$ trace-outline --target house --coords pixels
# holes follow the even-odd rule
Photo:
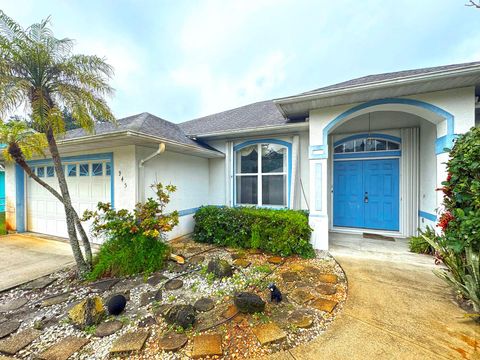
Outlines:
[[[69,131],[59,143],[74,205],[79,212],[95,207],[98,201],[110,201],[115,208],[133,208],[136,203],[154,195],[149,185],[156,182],[175,184],[178,188],[169,207],[180,211],[180,223],[171,236],[175,237],[191,232],[193,228],[193,214],[202,205],[251,205],[309,210],[310,224],[314,230],[312,241],[317,249],[327,249],[330,232],[362,233],[367,232],[406,238],[415,233],[417,228],[435,224],[443,195],[435,190],[446,177],[445,162],[448,158],[446,148],[451,147],[456,136],[475,126],[480,82],[480,62],[475,62],[367,76],[288,97],[260,102],[177,124],[172,123],[148,113],[144,113],[120,119],[117,127],[110,124],[98,124],[95,136],[87,134],[82,130]],[[30,231],[59,236],[67,235],[62,205],[28,177],[14,164],[6,164],[6,213],[9,230]],[[53,167],[49,159],[37,159],[30,161],[37,174],[50,184],[57,186]]]

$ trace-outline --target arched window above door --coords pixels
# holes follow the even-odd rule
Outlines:
[[[382,152],[397,151],[401,150],[401,139],[396,137],[378,134],[374,134],[370,135],[366,134],[367,135],[354,135],[335,142],[334,147],[334,154],[363,153]]]

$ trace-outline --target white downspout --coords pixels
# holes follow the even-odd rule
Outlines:
[[[144,164],[155,157],[163,153],[164,152],[166,147],[164,143],[160,143],[158,148],[155,152],[143,159],[139,161],[139,188],[140,202],[143,202],[145,198],[144,179]]]

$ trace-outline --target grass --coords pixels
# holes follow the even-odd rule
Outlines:
[[[7,233],[6,230],[5,212],[0,212],[0,235],[5,235]]]

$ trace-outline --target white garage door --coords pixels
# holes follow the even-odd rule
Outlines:
[[[106,202],[111,202],[111,163],[107,160],[93,160],[95,161],[73,162],[64,162],[65,173],[73,205],[80,217],[86,209],[94,210],[99,201]],[[27,176],[27,189],[26,193],[27,207],[27,229],[29,231],[63,237],[68,237],[64,208],[61,202],[59,201],[44,188]],[[53,165],[47,165],[43,166],[37,166],[33,169],[39,177],[60,192]],[[85,230],[89,233],[90,223],[84,223]]]

